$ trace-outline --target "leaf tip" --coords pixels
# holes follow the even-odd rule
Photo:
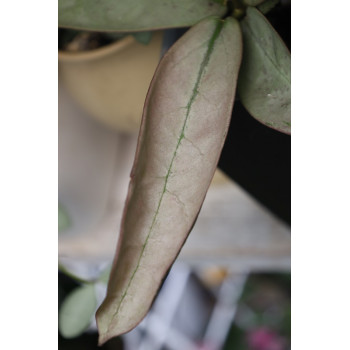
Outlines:
[[[98,342],[98,346],[100,347],[105,344],[108,340],[112,338],[112,336],[108,336],[108,334],[106,333],[103,334],[99,333]]]
[[[110,320],[106,318],[106,313],[101,310],[103,304],[102,304],[97,311],[95,315],[97,327],[99,336],[98,339],[98,346],[101,346],[106,342],[114,336],[109,333],[110,324]]]
[[[105,300],[98,309],[95,315],[97,327],[99,336],[98,341],[98,345],[100,346],[107,342],[107,341],[124,333],[124,329],[116,324],[116,320],[114,310],[111,306],[110,302]]]

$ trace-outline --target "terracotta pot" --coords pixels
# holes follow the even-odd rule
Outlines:
[[[155,32],[150,43],[146,45],[137,42],[133,36],[128,36],[110,45],[86,52],[72,53],[62,51],[58,52],[60,78],[66,88],[79,105],[94,118],[108,126],[122,132],[134,133],[138,131],[142,114],[143,106],[147,91],[160,58],[163,32]]]

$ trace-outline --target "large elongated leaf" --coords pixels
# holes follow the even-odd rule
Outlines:
[[[244,53],[238,83],[238,92],[244,106],[255,119],[270,127],[285,133],[290,134],[291,126],[291,64],[290,53],[282,40],[268,21],[259,11],[252,7],[248,7],[246,16],[241,22],[244,44]]]
[[[238,22],[232,18],[223,21],[217,18],[210,18],[201,22],[189,30],[166,54],[157,69],[147,96],[136,155],[121,229],[121,240],[118,244],[117,257],[113,265],[106,298],[97,313],[97,322],[100,335],[100,344],[112,337],[128,331],[138,324],[146,314],[166,273],[174,261],[193,225],[198,214],[217,165],[229,124],[242,52],[241,32]]]
[[[137,31],[166,28],[191,26],[207,16],[214,15],[222,16],[226,11],[226,7],[210,0],[120,0],[58,0],[58,24],[62,27],[66,27],[99,31]]]

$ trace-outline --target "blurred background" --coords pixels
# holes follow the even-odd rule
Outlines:
[[[290,137],[262,126],[247,114],[238,102],[235,107],[228,137],[219,165],[195,226],[163,284],[149,314],[133,331],[107,342],[101,349],[155,350],[229,350],[290,350]],[[119,227],[137,140],[137,134],[146,91],[160,57],[184,30],[148,33],[140,37],[130,36],[103,39],[79,33],[60,33],[59,64],[58,158],[59,273],[59,349],[98,349],[94,313],[104,298],[109,270],[118,238]],[[290,48],[290,5],[286,2],[272,11],[269,18]],[[94,47],[96,40],[103,44]]]

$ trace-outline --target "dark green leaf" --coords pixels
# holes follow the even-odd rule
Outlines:
[[[260,4],[261,5],[257,6],[258,10],[264,14],[268,13],[271,9],[275,7],[280,1],[281,0],[267,0]]]
[[[246,17],[241,21],[244,43],[244,51],[238,84],[238,92],[244,106],[252,116],[262,123],[272,128],[285,133],[290,134],[291,130],[291,64],[290,53],[280,37],[264,16],[256,9],[252,7],[248,7]]]
[[[220,16],[224,15],[226,11],[226,7],[210,0],[178,0],[174,1],[164,0],[102,0],[98,1],[94,0],[58,0],[58,23],[60,27],[66,27],[98,31],[138,31],[167,28],[191,26],[207,16],[214,15]]]
[[[150,41],[152,37],[152,33],[151,31],[147,31],[145,32],[138,32],[133,34],[134,38],[139,42],[145,45],[147,45]]]

